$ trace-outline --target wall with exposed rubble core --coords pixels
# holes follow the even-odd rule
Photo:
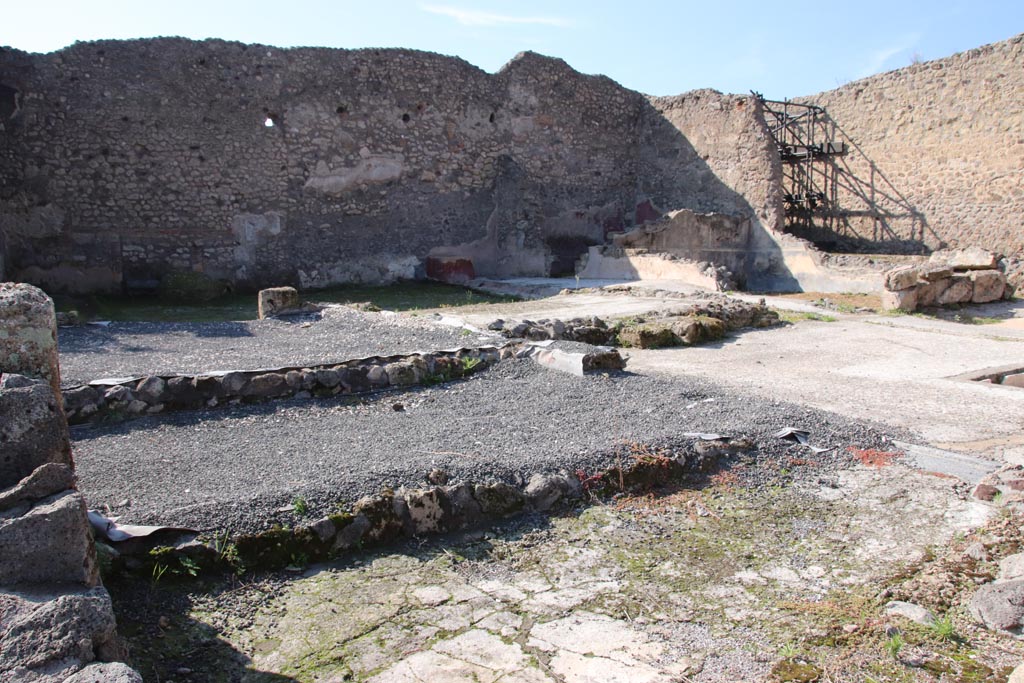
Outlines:
[[[836,126],[839,138],[847,141],[852,151],[838,162],[850,170],[838,197],[839,207],[852,213],[839,222],[837,231],[842,236],[909,247],[979,246],[1009,255],[1024,253],[1024,110],[1021,105],[1024,88],[1024,34],[1011,39],[930,62],[923,63],[853,82],[841,88],[800,99],[824,107]]]
[[[721,212],[747,219],[758,236],[779,225],[778,170],[755,99],[701,91],[681,98],[648,99],[604,77],[580,75],[562,61],[526,52],[492,75],[455,58],[406,50],[281,49],[238,43],[168,39],[80,43],[49,55],[0,50],[0,233],[6,234],[7,276],[58,291],[90,291],[154,286],[168,271],[195,271],[245,287],[288,284],[310,287],[350,281],[378,282],[430,273],[444,277],[570,274],[587,247],[605,242],[607,236],[674,209]],[[768,239],[751,265],[786,276],[776,243]]]

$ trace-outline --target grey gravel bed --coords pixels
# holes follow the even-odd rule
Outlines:
[[[62,381],[65,387],[101,378],[158,374],[191,374],[215,370],[247,370],[319,364],[375,355],[390,355],[501,342],[501,337],[488,334],[466,334],[459,328],[440,325],[431,317],[422,318],[383,313],[366,313],[340,306],[331,306],[319,314],[250,321],[202,323],[116,322],[104,327],[92,325],[59,329],[59,341]]]
[[[527,360],[507,361],[469,380],[402,393],[381,394],[359,400],[282,401],[221,411],[188,412],[152,417],[117,425],[75,427],[72,432],[79,483],[91,507],[107,506],[125,522],[183,525],[199,529],[258,530],[275,521],[292,525],[299,521],[293,513],[275,511],[300,497],[308,504],[310,518],[337,510],[337,506],[387,487],[424,485],[426,473],[437,466],[457,480],[484,481],[496,479],[520,483],[534,472],[562,470],[593,472],[614,462],[613,447],[630,441],[685,447],[693,442],[684,432],[709,432],[751,437],[759,444],[761,460],[798,458],[814,461],[813,476],[825,476],[833,468],[851,462],[846,446],[883,447],[894,434],[829,413],[730,393],[700,379],[665,379],[620,373],[579,377],[544,369]],[[771,436],[785,425],[809,429],[813,444],[836,449],[821,455]]]

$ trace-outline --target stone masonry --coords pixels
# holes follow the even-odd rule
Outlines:
[[[225,42],[169,39],[86,42],[44,55],[0,49],[0,232],[6,236],[8,276],[56,291],[96,291],[154,287],[168,273],[193,271],[243,287],[288,284],[308,288],[352,281],[379,282],[451,271],[488,276],[572,274],[577,258],[608,236],[675,209],[723,213],[753,222],[750,248],[765,253],[754,265],[766,272],[779,267],[778,246],[763,235],[780,227],[779,172],[756,98],[702,91],[677,98],[647,98],[601,76],[584,76],[559,60],[524,52],[495,74],[488,74],[458,59],[407,50],[282,49]]]
[[[195,273],[242,288],[288,285],[302,288],[430,276],[459,282],[475,277],[571,275],[588,248],[609,245],[611,236],[680,210],[713,217],[701,230],[722,221],[750,225],[746,239],[722,255],[739,286],[767,290],[819,288],[828,284],[821,257],[802,240],[783,233],[782,167],[757,98],[700,90],[673,97],[648,98],[601,76],[583,76],[558,59],[523,52],[493,75],[452,57],[400,49],[277,48],[219,40],[159,39],[85,42],[45,55],[0,48],[0,266],[9,278],[34,283],[56,293],[153,289],[170,273]],[[978,246],[1010,256],[1021,254],[1022,185],[1022,36],[1011,40],[873,77],[806,99],[827,108],[837,134],[854,152],[841,158],[858,190],[839,196],[845,231],[865,241],[932,249],[944,246]],[[676,256],[698,262],[706,258],[689,253]]]
[[[59,683],[77,675],[74,680],[141,682],[135,672],[120,664],[92,664],[119,660],[126,656],[117,634],[109,596],[101,584],[84,498],[76,491],[66,421],[60,399],[58,367],[56,361],[55,317],[52,302],[36,287],[5,283],[0,284],[0,680],[28,683]]]
[[[1008,40],[849,83],[837,89],[801,99],[825,108],[836,127],[836,139],[846,141],[854,151],[840,160],[859,181],[839,188],[838,205],[852,214],[845,219],[848,234],[870,241],[911,242],[929,249],[976,246],[1007,255],[1024,253],[1024,110],[1019,106],[1024,88],[1024,34]],[[872,218],[872,210],[888,215],[882,221]],[[847,190],[856,187],[859,195]]]

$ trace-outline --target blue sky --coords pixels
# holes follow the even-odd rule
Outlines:
[[[876,73],[906,66],[916,59],[930,60],[1024,33],[1024,0],[935,0],[931,1],[865,0],[856,3],[701,0],[619,0],[530,0],[475,2],[468,0],[275,0],[222,1],[214,0],[38,0],[8,3],[0,23],[0,44],[38,52],[50,51],[80,40],[178,35],[198,39],[212,37],[282,46],[405,47],[456,55],[488,71],[495,71],[520,51],[530,50],[562,58],[579,71],[606,74],[628,87],[659,96],[705,87],[742,94],[754,88],[772,99],[812,94]]]

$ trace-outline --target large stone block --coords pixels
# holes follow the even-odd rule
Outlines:
[[[897,291],[891,291],[887,289],[881,292],[881,305],[883,310],[897,310],[907,312],[911,312],[917,309],[918,301],[918,295],[917,288],[910,288]]]
[[[278,287],[261,290],[258,294],[258,315],[260,319],[291,311],[298,311],[301,307],[301,301],[298,291],[292,287]]]
[[[1017,580],[987,584],[981,587],[971,599],[969,608],[973,617],[990,629],[1017,632],[1024,626],[1024,580]]]
[[[998,300],[1003,297],[1006,286],[1006,278],[1004,274],[997,270],[978,270],[973,272],[970,276],[973,282],[973,291],[972,302],[977,303],[984,303]]]
[[[31,285],[7,282],[0,284],[0,373],[20,374],[45,379],[56,392],[60,391],[60,379],[56,332],[56,319],[52,300],[41,290]]]
[[[75,485],[74,473],[69,465],[57,463],[48,463],[39,467],[16,485],[0,492],[0,511],[9,510],[17,506],[29,505],[48,497],[71,488]]]
[[[941,305],[946,305],[970,302],[973,294],[973,284],[969,275],[961,275],[957,274],[950,278],[949,282],[949,286],[944,289],[937,299],[937,303]]]
[[[77,492],[68,491],[44,500],[21,516],[0,520],[0,586],[41,583],[76,583],[88,586],[98,585],[99,579],[95,554],[89,529],[84,498]]]
[[[932,281],[925,282],[916,286],[917,302],[919,307],[924,306],[934,306],[939,305],[939,300],[945,290],[951,284],[950,277]]]
[[[40,466],[47,463],[71,464],[71,454],[67,424],[56,394],[48,384],[39,381],[28,386],[0,390],[0,490],[13,486],[29,475]]]
[[[996,267],[998,256],[992,252],[978,247],[969,247],[960,249],[942,250],[933,253],[929,259],[930,263],[946,265],[956,270],[992,269]]]
[[[123,646],[117,637],[115,621],[109,595],[103,587],[96,587],[60,595],[41,591],[0,592],[0,681],[63,681],[97,659],[112,660],[123,658],[125,654]]]
[[[891,269],[884,274],[884,283],[885,289],[892,291],[900,291],[915,287],[919,279],[919,270],[915,266],[905,265]]]

